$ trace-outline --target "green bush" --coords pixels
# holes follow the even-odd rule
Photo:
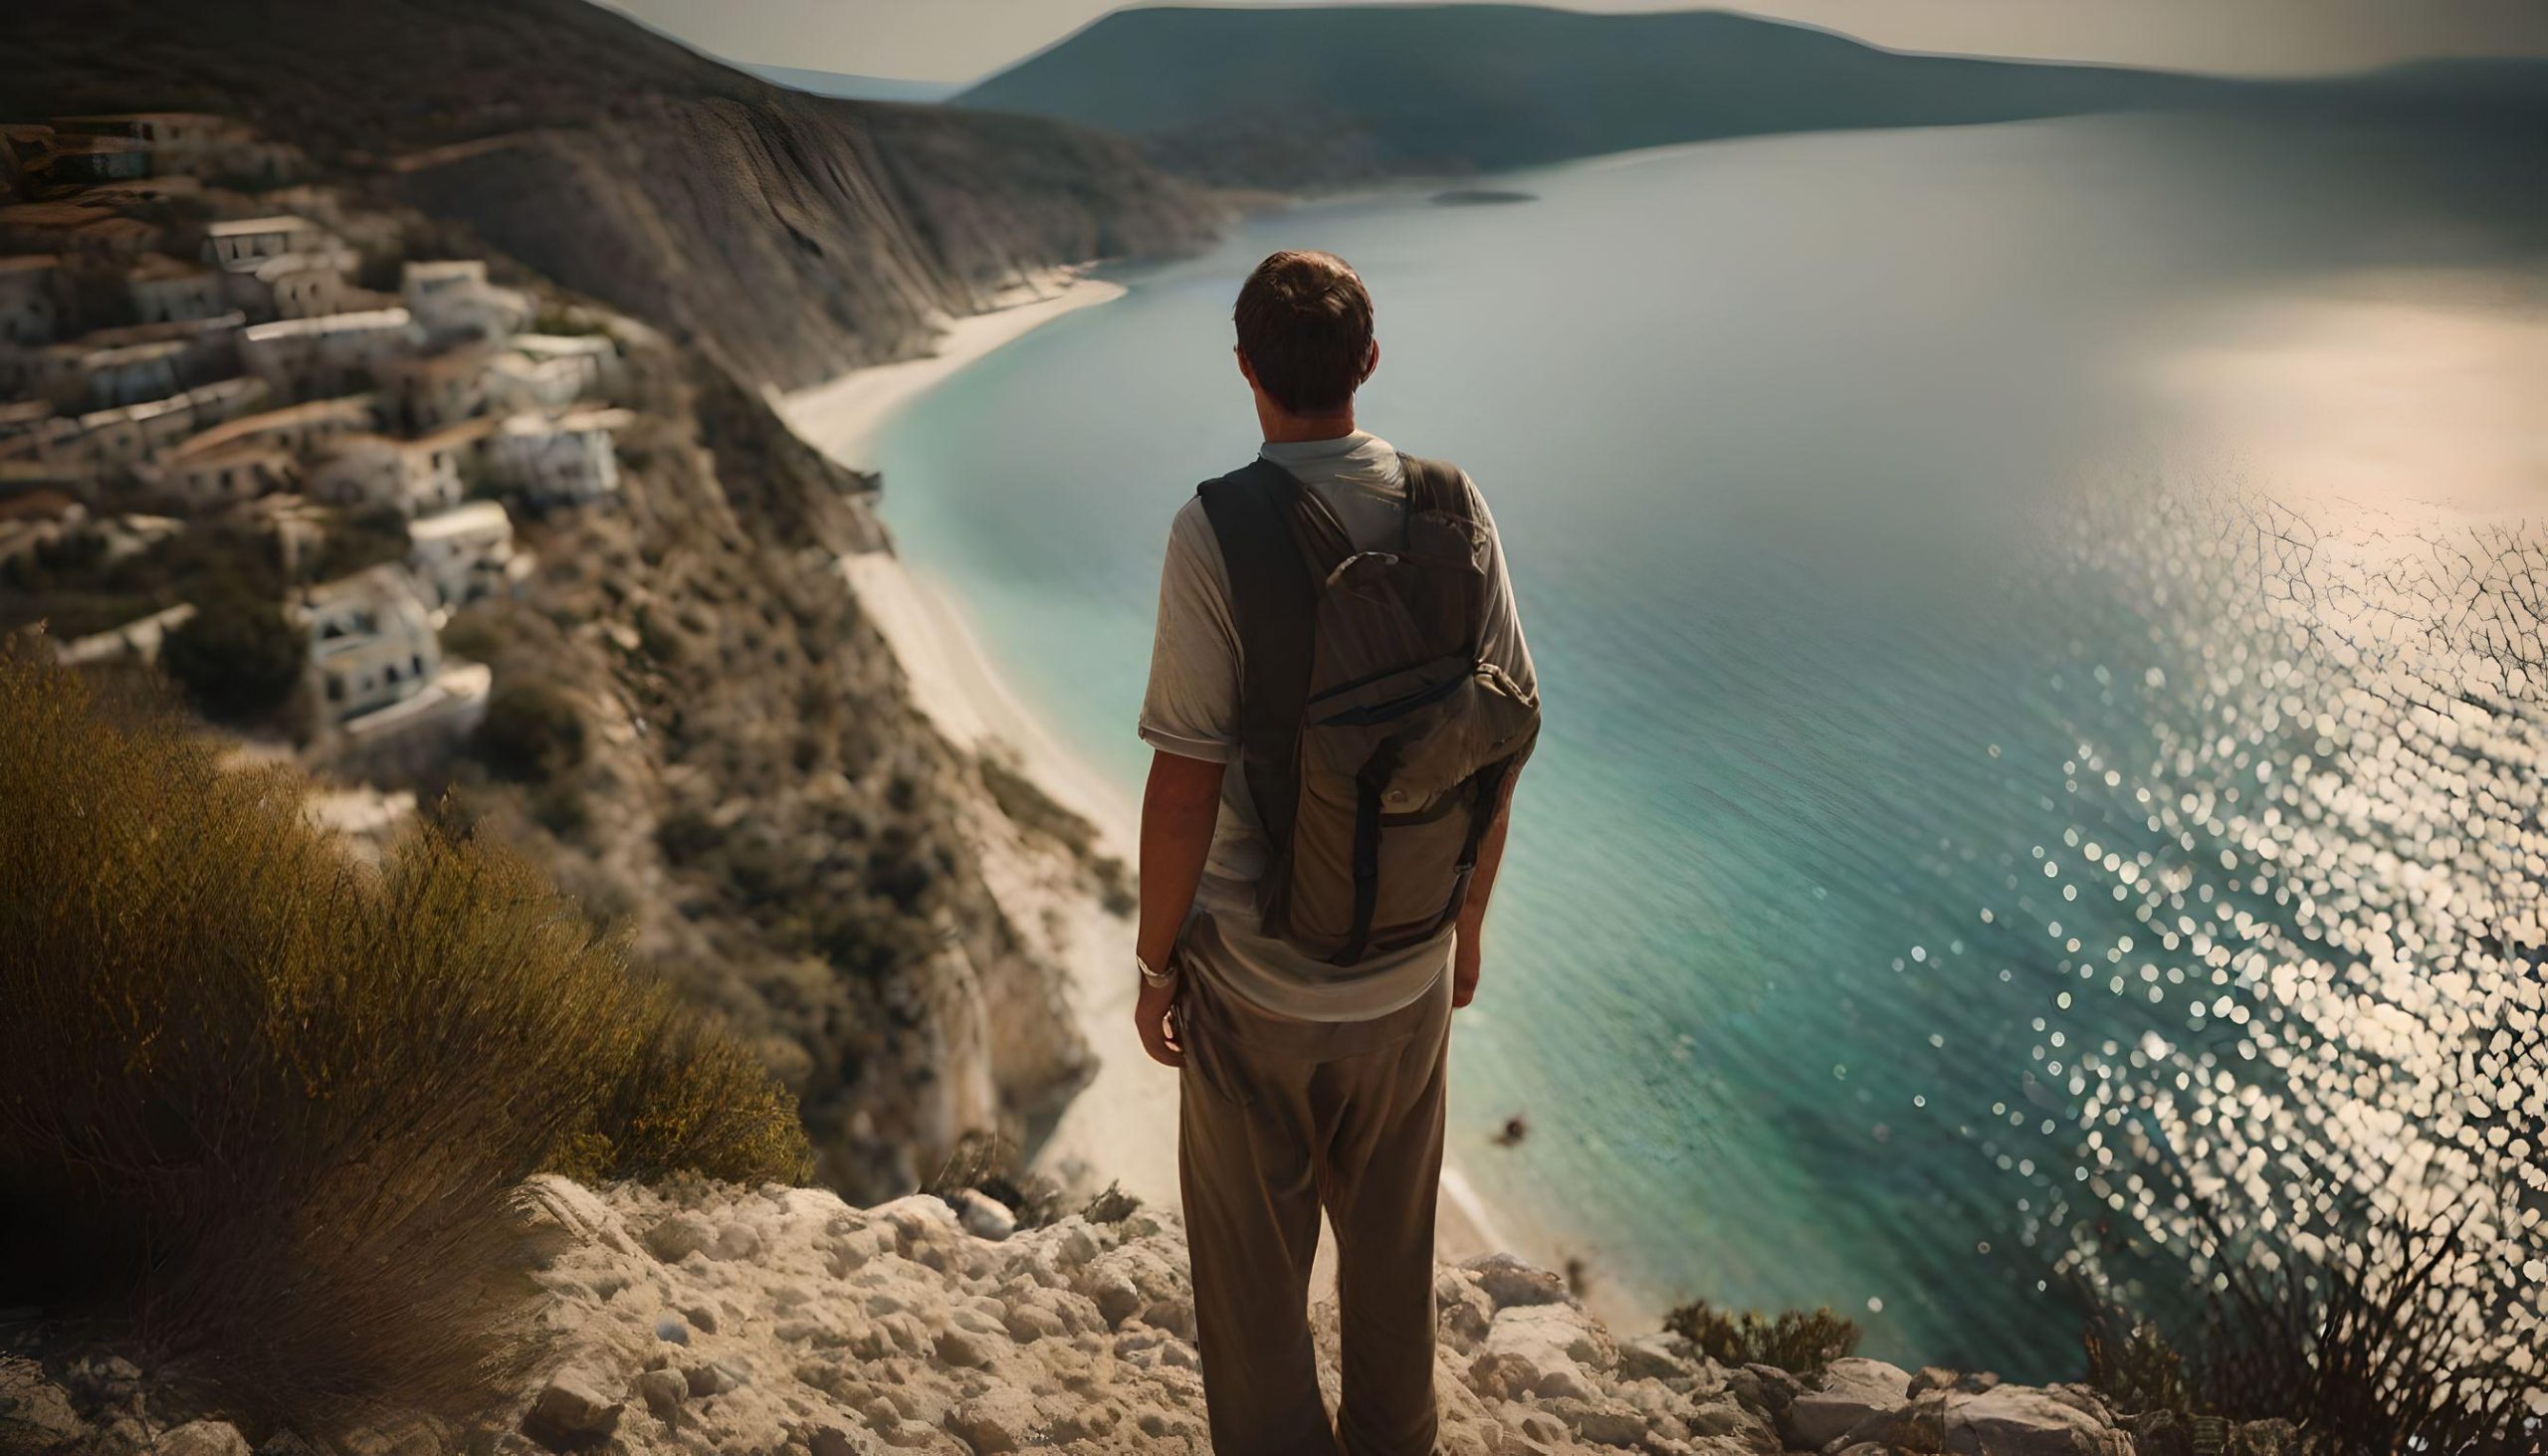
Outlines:
[[[1729,1367],[1750,1363],[1767,1363],[1800,1375],[1811,1375],[1855,1351],[1862,1334],[1857,1324],[1824,1308],[1809,1313],[1792,1310],[1770,1318],[1755,1312],[1721,1312],[1705,1301],[1694,1301],[1671,1310],[1664,1323],[1667,1331],[1688,1340],[1712,1360]]]
[[[161,667],[206,717],[231,724],[270,718],[289,702],[300,683],[307,656],[307,639],[276,601],[230,585],[218,585],[204,594],[194,615],[166,634],[157,657]]]
[[[586,730],[576,705],[567,694],[537,681],[501,682],[492,693],[485,718],[475,735],[476,752],[497,774],[526,783],[546,784],[580,765],[586,750]]]
[[[282,769],[231,772],[162,706],[104,706],[33,637],[0,648],[0,1306],[30,1304],[211,1382],[242,1418],[322,1433],[384,1401],[461,1412],[516,1366],[522,1315],[513,1190],[544,1165],[599,1179],[689,1169],[732,1180],[802,1180],[810,1158],[790,1098],[735,1042],[629,971],[624,952],[522,862],[479,838],[429,826],[412,833],[375,869],[358,866],[303,817],[304,781]]]

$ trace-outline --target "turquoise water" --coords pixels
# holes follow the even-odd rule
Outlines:
[[[2094,1044],[2099,1078],[2137,1076],[2152,1036],[2230,1054],[2239,1029],[2202,1003],[2224,979],[2172,933],[2163,949],[2139,887],[2237,847],[2155,809],[2149,773],[2221,711],[2221,693],[2186,689],[2234,635],[2166,596],[2164,565],[2077,523],[2162,475],[2235,468],[2234,453],[2187,439],[2132,383],[2180,323],[2242,298],[2343,270],[2488,252],[2468,230],[2425,226],[2351,156],[2123,121],[1751,140],[1610,159],[1514,177],[1536,203],[1450,209],[1408,192],[1259,216],[1206,258],[1125,274],[1127,299],[1068,316],[962,372],[903,414],[879,444],[889,520],[908,558],[954,583],[1002,665],[1070,745],[1135,789],[1148,757],[1133,733],[1165,528],[1193,483],[1246,460],[1254,423],[1227,351],[1227,307],[1247,266],[1274,246],[1329,247],[1357,263],[1378,296],[1383,364],[1363,398],[1364,423],[1403,447],[1465,464],[1499,516],[1545,691],[1548,735],[1522,790],[1480,996],[1455,1041],[1453,1155],[1484,1192],[1649,1309],[1693,1295],[1745,1306],[1831,1305],[1866,1324],[1870,1352],[2071,1376],[2079,1323],[2050,1265],[2076,1239],[2089,1098],[2064,1062]],[[2262,922],[2289,907],[2260,876],[2220,889]],[[2182,882],[2163,904],[2213,913],[2213,885]],[[2237,763],[2289,750],[2280,731],[2239,742]],[[1509,1151],[1488,1135],[1517,1110],[1533,1132]]]

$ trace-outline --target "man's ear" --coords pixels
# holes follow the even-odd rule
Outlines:
[[[1380,357],[1380,349],[1376,337],[1369,346],[1361,377],[1366,382],[1377,370]]]
[[[1258,381],[1251,364],[1241,347],[1234,345],[1232,351],[1242,376],[1252,388],[1258,387]]]

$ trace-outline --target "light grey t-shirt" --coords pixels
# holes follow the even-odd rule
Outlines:
[[[1141,738],[1166,752],[1226,764],[1220,813],[1193,910],[1178,946],[1187,966],[1275,1015],[1326,1021],[1370,1019],[1409,1005],[1429,989],[1450,962],[1454,931],[1447,929],[1432,940],[1361,962],[1348,978],[1260,931],[1253,888],[1265,871],[1270,851],[1239,764],[1240,648],[1223,556],[1199,499],[1189,498],[1171,524],[1165,561],[1151,673],[1139,725]],[[1396,450],[1366,431],[1334,440],[1264,445],[1260,456],[1292,472],[1331,509],[1359,549],[1382,547],[1398,532],[1406,490]],[[1535,693],[1535,674],[1512,595],[1503,551],[1484,502],[1464,476],[1474,512],[1493,539],[1481,656]]]

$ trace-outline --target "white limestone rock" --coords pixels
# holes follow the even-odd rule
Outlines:
[[[1498,1311],[1515,1306],[1566,1303],[1572,1299],[1563,1279],[1555,1273],[1531,1267],[1508,1253],[1496,1253],[1467,1261],[1460,1267],[1487,1295]]]
[[[159,1456],[252,1456],[252,1448],[241,1433],[228,1423],[215,1420],[195,1420],[161,1433],[156,1440],[155,1449]]]
[[[1788,1408],[1781,1427],[1793,1445],[1816,1450],[1848,1433],[1870,1417],[1900,1409],[1908,1400],[1909,1373],[1881,1360],[1851,1357],[1832,1361],[1816,1386],[1800,1393]]]
[[[1007,1240],[1015,1231],[1015,1214],[1003,1204],[976,1190],[966,1189],[957,1198],[957,1211],[963,1229],[977,1237],[995,1242]]]

